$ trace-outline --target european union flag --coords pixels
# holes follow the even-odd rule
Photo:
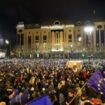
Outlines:
[[[87,83],[89,87],[96,91],[98,93],[100,93],[104,98],[105,96],[105,76],[103,75],[103,71],[99,70],[95,71],[95,72],[90,78]]]
[[[28,103],[28,105],[52,105],[52,104],[48,96],[49,95],[44,95],[42,96],[41,96],[34,100]]]

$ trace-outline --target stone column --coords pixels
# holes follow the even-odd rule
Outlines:
[[[60,49],[63,49],[63,33],[64,32],[60,31],[60,44],[59,42],[60,46]]]
[[[51,32],[52,36],[52,50],[54,47],[55,39],[54,35],[55,35],[54,31]]]

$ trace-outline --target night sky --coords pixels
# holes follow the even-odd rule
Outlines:
[[[16,35],[16,30],[15,28],[18,21],[23,21],[27,24],[28,23],[40,23],[46,21],[50,19],[60,19],[76,21],[83,20],[92,20],[96,18],[105,18],[105,0],[0,0],[0,34],[4,37],[12,40],[10,41],[13,42]]]

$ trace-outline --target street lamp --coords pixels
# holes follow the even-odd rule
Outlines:
[[[82,39],[81,35],[78,35],[77,38],[77,47],[78,47],[77,49],[78,53],[77,51],[78,60],[80,55],[81,49],[81,45]]]
[[[81,43],[82,39],[82,37],[80,35],[77,40],[78,40],[78,49],[79,47],[80,48]],[[78,52],[79,52],[79,48],[78,50]]]
[[[5,44],[8,45],[9,45],[9,40],[5,40]]]
[[[85,56],[82,52],[82,57],[84,63],[84,56]]]
[[[73,45],[71,43],[70,47],[72,51],[72,49]]]
[[[8,51],[8,45],[10,44],[9,40],[6,39],[5,41],[6,47],[6,55]],[[10,49],[9,48],[9,50],[10,50]]]
[[[78,40],[78,42],[81,42],[82,41],[82,37],[79,37]]]
[[[94,29],[93,26],[86,26],[84,29],[85,32],[89,34],[91,34]]]

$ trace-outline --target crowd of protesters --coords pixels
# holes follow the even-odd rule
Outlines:
[[[104,105],[104,98],[102,98],[100,93],[97,93],[86,84],[87,81],[92,75],[95,71],[97,67],[99,67],[103,70],[103,66],[100,67],[100,63],[96,62],[87,62],[83,63],[83,66],[81,70],[75,73],[72,68],[68,68],[66,65],[67,59],[54,59],[45,60],[43,59],[38,60],[28,59],[14,59],[12,60],[1,60],[0,63],[0,99],[1,105],[25,105],[32,100],[44,94],[48,94],[51,101],[53,105]]]

